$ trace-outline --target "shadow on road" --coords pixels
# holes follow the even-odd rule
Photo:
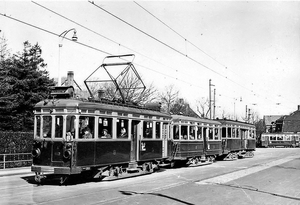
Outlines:
[[[125,191],[120,191],[121,194],[126,195],[151,195],[167,198],[177,202],[179,202],[183,204],[190,205],[195,205],[192,203],[190,203],[176,198],[168,196],[163,194],[157,193],[145,193],[141,192]]]

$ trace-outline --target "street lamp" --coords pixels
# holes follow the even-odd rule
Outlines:
[[[67,30],[61,33],[59,36],[61,39],[60,43],[59,44],[59,57],[58,61],[59,59],[58,68],[58,86],[62,85],[61,84],[60,68],[60,52],[61,52],[60,50],[63,44],[62,43],[63,40],[67,34],[71,31],[73,31],[73,35],[71,40],[76,42],[78,38],[76,34],[76,29],[74,28]]]

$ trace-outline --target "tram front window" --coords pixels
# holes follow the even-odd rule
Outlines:
[[[43,116],[43,129],[42,127],[43,138],[51,138],[51,133],[52,117],[50,116]]]
[[[55,116],[55,138],[62,138],[63,134],[63,116]]]
[[[84,139],[90,139],[94,138],[94,129],[95,121],[94,117],[84,116],[80,116],[79,119],[79,138]]]
[[[66,123],[66,132],[71,134],[71,137],[74,138],[75,138],[75,121],[76,117],[74,116],[67,116]]]
[[[34,131],[35,131],[34,135],[36,138],[40,138],[41,136],[40,137],[41,125],[41,117],[39,116],[35,116],[35,126],[36,126]]]

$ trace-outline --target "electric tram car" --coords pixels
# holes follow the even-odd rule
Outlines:
[[[102,102],[90,102],[67,98],[39,102],[35,107],[35,121],[33,155],[33,162],[32,171],[36,172],[36,181],[40,182],[43,177],[42,173],[50,171],[56,175],[62,175],[61,184],[70,175],[79,174],[88,170],[91,175],[101,174],[107,171],[110,176],[117,176],[126,172],[151,171],[160,160],[167,157],[168,135],[171,116],[151,109],[125,106],[121,104]]]
[[[199,165],[214,162],[216,157],[222,155],[222,145],[220,131],[221,127],[221,123],[217,121],[207,119],[190,117],[179,115],[172,115],[171,135],[171,139],[173,139],[173,146],[171,156],[171,167],[175,166],[175,163],[184,163],[190,165]]]
[[[298,133],[263,133],[260,138],[261,146],[264,147],[268,148],[269,147],[299,147],[299,142],[300,134]]]
[[[234,121],[222,120],[213,120],[166,114],[160,111],[160,104],[148,104],[143,106],[127,102],[125,98],[121,101],[108,100],[100,96],[94,97],[87,84],[89,76],[85,82],[91,97],[87,99],[80,99],[74,96],[74,86],[55,86],[49,98],[36,104],[34,110],[34,140],[32,152],[33,162],[31,169],[36,174],[35,179],[39,184],[50,173],[58,176],[62,185],[71,175],[84,174],[89,177],[114,179],[150,173],[158,169],[160,165],[170,164],[172,168],[176,164],[183,164],[193,166],[211,163],[218,157],[239,154],[246,151],[252,154],[255,149],[254,125]],[[104,68],[111,78],[113,83],[117,83],[118,79],[114,78],[108,71],[108,67],[126,65],[120,76],[124,76],[131,68],[140,80],[132,62],[123,63],[104,63],[98,68]],[[120,85],[116,84],[121,97],[125,96]],[[124,55],[122,56],[111,56],[106,58],[121,58],[133,55]]]
[[[252,124],[238,121],[223,119],[219,120],[218,120],[222,125],[221,124],[222,140],[222,154],[221,158],[225,160],[227,159],[230,160],[235,159],[239,157],[253,157],[254,155],[253,150],[254,152],[256,147],[255,126]]]

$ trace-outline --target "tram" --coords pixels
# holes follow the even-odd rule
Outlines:
[[[223,119],[219,119],[221,120],[217,120],[223,125],[221,125],[222,133],[222,159],[227,160],[231,160],[235,159],[239,157],[253,157],[256,146],[255,127],[253,124],[238,121]]]
[[[299,147],[299,142],[300,134],[298,133],[263,133],[260,139],[262,148],[263,147]]]
[[[90,93],[92,97],[88,99],[77,99],[74,95],[74,88],[71,86],[58,86],[53,88],[50,98],[36,104],[34,112],[35,116],[34,121],[34,128],[33,163],[31,170],[36,173],[35,181],[40,182],[45,177],[45,173],[51,173],[59,176],[62,184],[70,175],[86,173],[93,177],[117,177],[135,173],[140,174],[152,172],[162,160],[168,156],[167,151],[169,131],[171,116],[160,112],[159,104],[153,104],[142,106],[131,103],[126,103],[124,99],[120,101],[107,100],[101,97],[97,98]],[[106,69],[110,66],[125,66],[123,73],[135,68],[130,61],[118,63],[104,63],[99,67]],[[124,58],[133,55],[125,55],[123,56],[111,56],[108,58]],[[117,80],[112,79],[114,83]]]
[[[171,133],[171,137],[173,140],[173,147],[172,152],[170,156],[171,160],[171,168],[177,163],[185,163],[191,166],[215,162],[215,158],[222,154],[222,145],[220,131],[221,127],[221,123],[214,120],[199,118],[190,117],[179,115],[172,115]]]
[[[115,179],[151,173],[165,165],[178,165],[198,166],[214,162],[216,158],[231,159],[237,156],[252,156],[255,149],[255,129],[254,125],[236,121],[225,120],[215,120],[177,115],[172,115],[161,112],[159,103],[138,104],[128,100],[125,96],[129,96],[133,88],[124,86],[125,78],[131,72],[135,77],[135,82],[141,81],[135,89],[140,89],[144,92],[145,87],[133,65],[134,54],[118,56],[107,56],[102,63],[84,82],[90,94],[90,98],[78,98],[74,93],[74,87],[69,85],[53,87],[51,94],[48,98],[36,104],[34,108],[34,140],[32,152],[33,162],[30,170],[35,173],[35,181],[40,183],[50,174],[57,176],[62,184],[71,176],[78,175],[102,179]],[[100,82],[107,86],[108,81],[115,86],[118,99],[107,99],[101,89],[96,97],[88,83]],[[108,75],[110,79],[96,80],[91,77],[100,69],[104,70]],[[132,61],[124,60],[128,57],[133,57]],[[112,67],[115,73],[108,72]],[[120,72],[115,72],[120,65]],[[113,62],[117,59],[122,62]]]

